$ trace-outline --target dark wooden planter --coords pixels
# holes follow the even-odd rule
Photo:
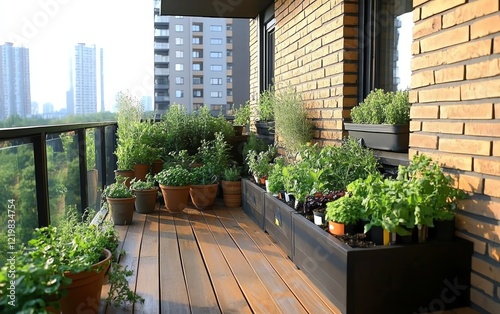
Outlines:
[[[383,246],[368,248],[353,248],[341,242],[300,215],[295,213],[292,217],[293,225],[293,261],[343,313],[355,314],[376,313],[412,313],[431,312],[468,306],[470,302],[470,282],[471,260],[473,249],[471,242],[459,238],[447,243],[435,241],[422,244]]]
[[[242,202],[243,210],[264,230],[265,219],[264,196],[266,194],[265,190],[253,183],[247,179],[242,179],[242,189],[243,197]]]
[[[265,211],[265,229],[268,233],[292,260],[293,254],[292,214],[293,215],[297,213],[294,209],[290,207],[285,203],[268,193],[266,193],[264,197]]]
[[[409,125],[381,125],[359,124],[349,123],[345,122],[344,126],[350,137],[361,139],[366,147],[374,149],[398,152],[408,152],[409,142]]]

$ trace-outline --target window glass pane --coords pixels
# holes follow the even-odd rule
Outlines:
[[[220,38],[211,38],[210,41],[211,44],[216,45],[222,45],[222,39]]]
[[[222,30],[222,25],[211,25],[210,27],[210,31],[215,32],[221,32]]]
[[[183,51],[176,51],[176,58],[183,58]]]
[[[182,32],[183,30],[183,25],[181,24],[179,25],[175,25],[175,30],[178,32]]]
[[[184,78],[182,77],[176,77],[175,80],[176,84],[179,85],[183,85],[184,83]]]
[[[213,58],[222,58],[222,52],[212,52],[214,51],[210,52],[210,57]]]
[[[175,64],[175,70],[178,71],[183,71],[183,64]]]
[[[211,71],[218,71],[216,72],[222,71],[222,65],[211,65]]]
[[[175,38],[175,41],[176,45],[183,45],[183,38]]]

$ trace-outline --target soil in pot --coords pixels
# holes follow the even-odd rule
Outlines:
[[[338,235],[334,235],[335,237],[344,243],[352,247],[353,248],[367,248],[376,246],[374,242],[370,241],[367,240],[366,234],[360,233],[359,233],[351,235],[351,234]]]

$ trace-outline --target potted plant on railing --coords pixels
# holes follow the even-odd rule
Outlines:
[[[231,208],[241,206],[241,173],[239,168],[235,164],[231,167],[225,169],[221,182],[223,191],[223,195],[224,205]]]
[[[189,191],[190,196],[193,203],[197,209],[202,210],[206,209],[214,204],[217,195],[218,187],[218,175],[217,177],[218,168],[211,164],[212,163],[203,164],[201,167],[192,168],[190,171],[191,172],[192,184]]]
[[[182,212],[187,205],[189,194],[190,185],[192,184],[192,176],[189,170],[179,164],[169,164],[154,177],[159,184],[163,196],[166,209],[172,212]]]
[[[118,176],[116,178],[116,182],[106,187],[103,192],[103,196],[105,197],[110,209],[112,217],[113,222],[117,225],[124,225],[131,224],[133,219],[134,206],[135,202],[135,197],[130,188],[126,186],[125,181],[127,178]]]
[[[409,134],[410,104],[408,98],[408,91],[385,92],[381,89],[375,89],[366,97],[364,101],[351,110],[352,123],[344,123],[345,128],[348,132],[350,137],[362,139],[365,145],[369,148],[399,152],[408,152]]]
[[[86,219],[82,220],[76,216],[76,209],[70,209],[66,219],[61,220],[57,227],[51,226],[36,229],[32,238],[27,244],[14,253],[11,264],[3,266],[0,271],[0,311],[5,314],[16,313],[42,313],[51,312],[74,313],[78,308],[91,313],[97,313],[105,274],[109,268],[111,288],[107,300],[114,305],[124,305],[128,302],[132,303],[145,301],[130,289],[125,277],[132,273],[117,263],[115,259],[118,242],[117,232],[109,221],[105,221],[100,225],[90,223],[93,217],[92,213],[86,213]],[[13,279],[10,275],[11,266],[15,266],[15,302],[9,303],[9,289],[12,285]]]
[[[147,174],[144,181],[134,178],[131,182],[130,188],[133,192],[136,197],[135,200],[135,208],[138,213],[143,213],[145,214],[150,213],[155,210],[157,195],[158,197],[158,188],[155,184],[154,178],[151,174]]]
[[[248,103],[244,103],[246,104],[242,105],[238,108],[234,108],[234,105],[233,108],[234,115],[233,126],[235,131],[235,135],[237,136],[241,136],[243,134],[243,130],[249,125],[250,121],[250,106]]]

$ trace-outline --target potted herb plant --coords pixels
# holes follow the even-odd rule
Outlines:
[[[248,102],[243,105],[242,105],[238,108],[233,107],[234,115],[233,126],[235,131],[235,135],[237,136],[241,136],[243,134],[243,130],[249,125],[250,121],[250,106]]]
[[[360,219],[364,218],[364,214],[362,211],[362,206],[359,198],[351,197],[347,193],[345,196],[331,202],[327,202],[326,209],[325,220],[328,221],[329,227],[329,232],[335,235],[342,235],[346,233],[352,234],[356,233],[356,225]]]
[[[172,164],[167,166],[155,176],[156,181],[158,182],[163,196],[166,209],[173,212],[181,212],[187,205],[189,194],[189,189],[192,182],[192,176],[189,170],[178,164]]]
[[[158,196],[158,188],[155,184],[154,178],[151,174],[147,174],[145,180],[139,180],[136,178],[132,179],[130,188],[133,192],[136,197],[135,200],[135,208],[138,213],[145,213],[143,214],[151,213],[155,209],[157,196]]]
[[[189,191],[190,196],[193,203],[197,209],[202,210],[206,209],[214,204],[217,195],[218,187],[218,175],[217,177],[218,168],[210,163],[206,163],[200,167],[192,168],[190,172],[191,172],[192,184]]]
[[[231,208],[241,206],[241,173],[239,168],[235,164],[231,167],[225,169],[221,182],[223,191],[223,195],[224,205]]]
[[[399,152],[407,152],[409,144],[409,134],[410,104],[408,98],[408,91],[385,92],[381,89],[375,89],[365,98],[363,102],[351,110],[352,123],[344,123],[345,128],[348,132],[350,137],[362,139],[365,145],[369,148]]]
[[[272,168],[272,162],[274,158],[276,153],[276,149],[273,145],[269,145],[267,150],[259,152],[252,150],[249,151],[246,160],[248,165],[249,171],[254,177],[254,178],[258,184],[264,185],[267,178]]]
[[[120,176],[116,177],[116,182],[106,187],[103,192],[103,196],[105,197],[110,209],[112,216],[113,222],[117,225],[126,225],[132,223],[134,210],[135,198],[136,198],[132,192],[129,187],[126,186],[125,182],[127,178]]]
[[[260,93],[257,105],[258,116],[258,120],[256,122],[257,134],[270,140],[270,136],[274,142],[274,133],[275,135],[274,126],[274,104],[274,89],[271,85],[269,88],[265,90]]]

